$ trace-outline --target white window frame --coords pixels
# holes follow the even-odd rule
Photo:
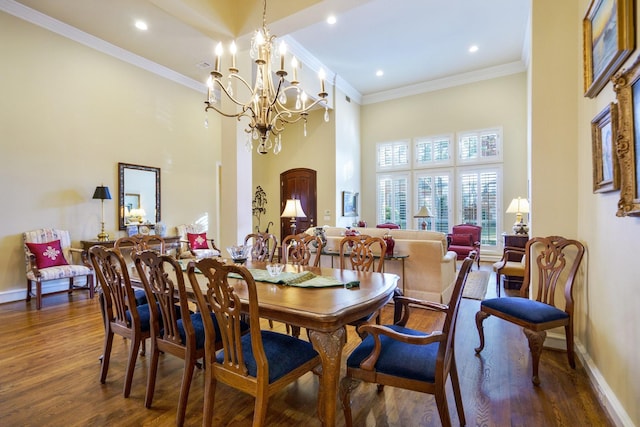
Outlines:
[[[404,140],[400,140],[380,143],[376,144],[376,172],[383,172],[403,170],[409,170],[412,164],[411,157],[411,147],[409,138]],[[395,154],[392,154],[392,164],[388,166],[384,166],[379,164],[380,150],[385,148],[389,148],[393,151],[402,147],[405,148],[407,155],[407,163],[396,163]]]
[[[390,173],[376,174],[376,220],[378,225],[387,221],[388,220],[380,215],[380,209],[382,202],[380,196],[381,193],[379,185],[382,179],[390,179],[393,181],[404,178],[407,184],[406,219],[407,226],[411,224],[413,213],[410,212],[411,202],[413,195],[411,190],[412,186],[411,174],[408,172],[392,172]],[[400,225],[400,219],[396,218],[393,213],[390,221]]]
[[[438,213],[436,208],[434,205],[434,200],[430,203],[423,203],[418,194],[419,189],[418,182],[420,178],[428,176],[434,177],[444,176],[448,176],[448,196],[447,198],[448,210],[446,219],[449,231],[454,223],[453,210],[454,202],[453,195],[455,192],[454,168],[439,169],[433,168],[435,169],[426,169],[414,171],[412,183],[414,187],[413,200],[414,209],[413,214],[417,213],[421,206],[425,204],[436,217],[432,219],[427,219],[427,230],[436,231],[436,227],[434,223],[438,218]],[[422,218],[414,218],[413,225],[414,229],[421,230],[420,225],[422,222]]]
[[[417,137],[413,139],[413,169],[419,169],[451,166],[454,164],[455,154],[455,142],[453,133],[436,135],[431,136]],[[430,144],[433,156],[433,143],[437,141],[441,141],[446,139],[448,142],[448,148],[449,156],[447,159],[439,160],[433,160],[425,162],[420,162],[418,155],[418,146],[421,144]]]
[[[456,165],[463,165],[485,163],[494,163],[503,161],[502,153],[503,135],[502,127],[494,127],[485,129],[457,132],[456,149]],[[467,159],[463,159],[461,156],[464,150],[461,148],[462,140],[467,137],[477,137],[478,143],[476,150],[478,154],[478,157]],[[482,151],[481,142],[484,135],[497,134],[496,149],[497,153],[493,156],[481,156]]]
[[[463,193],[460,187],[463,182],[461,178],[462,175],[472,173],[480,173],[490,171],[496,173],[496,214],[495,235],[496,245],[481,244],[483,248],[490,248],[490,250],[496,250],[502,243],[500,239],[500,234],[499,230],[503,229],[502,225],[503,217],[502,208],[503,164],[493,164],[485,164],[466,167],[458,167],[456,170],[456,223],[463,223],[463,217],[462,212],[463,206],[462,199]],[[481,216],[481,210],[478,209],[476,220],[476,225],[483,225],[483,234],[489,229],[483,224]]]

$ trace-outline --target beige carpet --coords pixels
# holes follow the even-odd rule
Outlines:
[[[480,271],[476,270],[469,273],[465,286],[462,297],[472,299],[483,300],[485,297],[487,289],[490,276],[490,271]]]

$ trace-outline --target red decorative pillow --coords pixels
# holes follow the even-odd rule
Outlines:
[[[470,234],[452,234],[451,237],[451,245],[458,246],[473,246],[473,242],[472,235]]]
[[[194,250],[197,249],[208,249],[207,239],[206,232],[204,233],[195,234],[193,233],[187,233],[187,237],[190,245],[190,248]]]
[[[69,265],[65,258],[61,247],[60,240],[56,240],[51,242],[41,243],[26,243],[27,247],[29,248],[30,252],[34,254],[36,259],[36,266],[40,269],[56,266]]]

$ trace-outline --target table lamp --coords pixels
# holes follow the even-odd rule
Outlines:
[[[422,218],[422,221],[420,225],[421,230],[426,230],[426,226],[427,226],[425,218],[433,217],[433,216],[429,208],[424,205],[419,209],[419,210],[414,216],[414,218]]]
[[[108,186],[104,186],[100,185],[102,186],[97,186],[95,190],[92,198],[101,200],[102,207],[101,224],[101,231],[97,236],[99,241],[109,241],[109,235],[105,232],[104,213],[104,200],[108,200],[112,199]]]
[[[281,215],[282,218],[290,218],[291,235],[296,235],[296,218],[306,218],[306,214],[303,210],[299,199],[287,199],[285,207]]]
[[[528,200],[518,197],[517,199],[513,199],[507,209],[505,213],[516,213],[516,221],[513,226],[513,230],[515,234],[528,234],[529,229],[527,225],[523,223],[523,214],[530,212],[530,209]]]

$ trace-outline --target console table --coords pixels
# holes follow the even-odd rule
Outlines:
[[[397,253],[392,254],[394,255],[388,256],[384,256],[385,262],[390,260],[395,261],[401,261],[402,265],[402,289],[404,293],[404,285],[405,265],[405,261],[409,256],[409,254]],[[331,250],[327,250],[323,249],[320,255],[327,255],[331,257],[331,268],[334,268],[334,258],[340,256],[339,251]],[[384,265],[382,271],[384,274]],[[347,252],[344,256],[348,256]],[[377,255],[376,258],[380,258]]]
[[[529,238],[528,234],[511,234],[503,233],[504,248],[520,248],[524,249]],[[504,289],[521,289],[523,278],[516,276],[504,276]],[[522,260],[522,255],[514,254],[510,254],[508,261],[519,262]]]
[[[97,240],[81,240],[80,242],[84,251],[88,252],[89,248],[97,245],[109,248],[113,248],[116,240],[101,241]],[[180,244],[180,236],[165,236],[167,237],[162,237],[165,242],[165,249],[169,250],[178,248]]]

